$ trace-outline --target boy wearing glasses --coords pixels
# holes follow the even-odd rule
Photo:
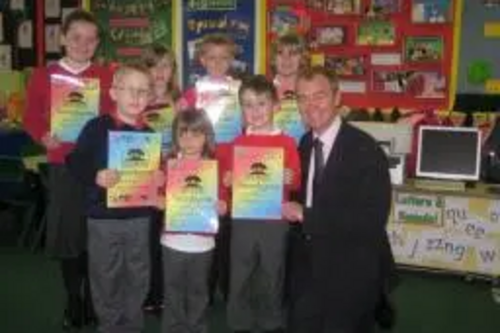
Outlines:
[[[150,270],[149,235],[151,207],[109,208],[106,203],[106,190],[116,185],[120,178],[118,171],[107,168],[108,148],[108,138],[110,131],[151,132],[141,121],[141,115],[148,105],[152,84],[152,79],[147,68],[135,65],[124,65],[115,72],[110,93],[111,98],[117,103],[115,112],[95,118],[87,123],[79,137],[74,150],[67,159],[69,169],[87,188],[86,208],[88,237],[89,271],[93,301],[98,319],[100,332],[141,332],[143,327],[142,305],[148,291]]]

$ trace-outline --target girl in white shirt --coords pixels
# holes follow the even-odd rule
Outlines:
[[[165,231],[161,237],[164,277],[164,306],[162,318],[162,332],[167,333],[185,332],[200,333],[207,332],[207,309],[209,301],[209,292],[208,281],[215,243],[214,234],[176,233]],[[193,109],[188,109],[177,114],[172,126],[173,139],[170,159],[187,160],[196,160],[213,159],[215,155],[214,131],[211,123],[204,111]],[[227,209],[227,203],[220,199],[215,203],[218,215],[226,214]],[[165,212],[167,218],[169,213],[167,208]],[[222,193],[219,189],[219,199]]]

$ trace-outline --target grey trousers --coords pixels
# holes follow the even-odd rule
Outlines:
[[[287,240],[289,227],[287,223],[278,222],[244,221],[233,221],[231,239],[230,280],[230,288],[227,314],[228,325],[233,331],[241,330],[252,331],[253,329],[272,330],[284,327],[284,316],[283,301]]]
[[[162,256],[164,273],[164,307],[162,315],[162,333],[205,333],[208,331],[207,317],[207,311],[209,300],[209,275],[212,262],[213,251],[198,253],[187,253],[174,250],[164,246]]]
[[[88,219],[88,239],[89,275],[94,305],[99,324],[98,331],[102,333],[135,333],[142,332],[143,326],[143,319],[142,304],[148,292],[150,273],[149,235],[150,219],[146,217],[141,218],[119,219]]]

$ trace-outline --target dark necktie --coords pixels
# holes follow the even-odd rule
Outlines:
[[[320,187],[322,175],[323,173],[324,167],[323,144],[320,139],[316,138],[313,143],[314,155],[314,164],[313,187],[313,203],[315,199],[316,199],[319,187]]]

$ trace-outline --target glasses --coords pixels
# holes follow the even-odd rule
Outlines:
[[[150,96],[151,92],[151,90],[149,89],[138,89],[130,87],[118,86],[113,87],[118,90],[126,92],[127,94],[131,96],[135,96],[139,98],[147,98]]]

